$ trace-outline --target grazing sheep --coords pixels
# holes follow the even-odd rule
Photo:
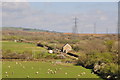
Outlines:
[[[91,73],[94,74],[94,72]]]
[[[47,72],[48,74],[50,73],[48,72]]]
[[[112,76],[108,75],[110,76],[107,76],[107,80],[108,79]]]
[[[54,74],[54,72],[52,71],[49,72],[52,74]]]
[[[53,71],[51,70],[50,70],[51,72]]]
[[[80,76],[79,74],[78,76]]]
[[[56,73],[56,71],[53,72]]]
[[[69,73],[66,72],[65,74],[67,75]]]
[[[26,77],[29,78],[29,76]]]
[[[18,64],[18,62],[15,63]]]
[[[5,72],[6,75],[8,72]]]
[[[83,74],[86,74],[84,71]]]
[[[10,66],[7,67],[10,68]]]
[[[115,76],[115,80],[116,79],[119,77]]]
[[[39,72],[36,72],[37,75]]]

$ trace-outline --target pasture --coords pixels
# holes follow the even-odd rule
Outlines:
[[[98,78],[100,77],[95,74],[91,73],[91,70],[89,69],[84,68],[80,66],[69,65],[65,65],[55,64],[49,62],[33,61],[3,61],[2,66],[2,77],[5,78]]]
[[[28,56],[28,58],[30,54],[32,58],[39,58],[41,54],[42,55],[44,55],[42,57],[50,56],[54,56],[56,54],[49,54],[47,49],[40,47],[36,46],[36,44],[27,43],[23,43],[10,41],[2,41],[2,46],[3,56],[8,55],[9,57],[9,54],[14,55],[14,53],[17,54],[23,54]]]
[[[47,51],[47,50],[41,47],[38,47],[34,44],[26,43],[22,43],[9,41],[3,41],[2,44],[2,48],[3,52],[5,50],[7,50],[18,53],[22,53],[26,51],[31,51],[33,53],[37,54],[41,52],[42,51]]]

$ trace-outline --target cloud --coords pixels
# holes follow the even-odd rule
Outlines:
[[[79,12],[73,13],[72,12],[66,15],[63,14],[46,12],[46,10],[40,10],[31,8],[31,5],[27,2],[19,2],[21,0],[16,0],[17,2],[4,2],[2,6],[3,6],[3,17],[2,15],[3,19],[3,26],[7,26],[8,28],[8,26],[19,27],[27,27],[43,29],[50,30],[58,31],[63,32],[72,32],[72,27],[74,27],[74,17],[76,16],[78,19],[78,24],[77,24],[79,28],[78,32],[79,31],[84,28],[85,31],[86,29],[86,32],[91,31],[89,30],[93,31],[92,29],[93,27],[93,25],[96,21],[98,26],[96,27],[101,27],[101,29],[105,28],[107,23],[107,26],[109,26],[113,27],[114,25],[111,26],[111,21],[109,21],[111,17],[105,13],[105,12],[101,10],[97,10],[92,12],[87,13],[83,13]],[[45,5],[52,5],[48,3],[48,4]],[[101,24],[102,22],[102,26]]]
[[[28,2],[28,0],[4,0],[1,2]]]

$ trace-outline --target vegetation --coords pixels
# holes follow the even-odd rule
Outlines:
[[[89,68],[93,69],[94,72],[100,75],[104,78],[110,79],[113,80],[118,79],[118,75],[119,67],[118,69],[119,64],[118,66],[118,60],[117,56],[112,54],[113,53],[95,53],[91,54],[81,54],[79,60],[77,62],[78,65],[81,65],[87,68]]]
[[[79,66],[74,66],[76,69],[81,67],[82,66],[86,68],[92,69],[93,73],[95,73],[102,77],[103,78],[110,80],[117,80],[118,78],[119,67],[118,60],[118,38],[117,34],[75,34],[63,33],[59,33],[44,31],[37,31],[26,29],[13,29],[9,28],[11,29],[3,29],[4,31],[2,32],[3,38],[2,36],[3,43],[2,41],[3,47],[2,51],[3,53],[3,58],[6,59],[24,59],[33,60],[38,59],[38,60],[42,58],[43,59],[52,59],[56,60],[60,59],[60,60],[73,63]],[[67,54],[62,56],[65,56],[65,58],[61,58],[57,57],[61,54],[62,47],[67,43],[71,45],[73,49],[70,53],[74,53],[78,55],[80,57],[77,59],[79,60],[70,58]],[[54,53],[52,54],[48,53],[48,50],[53,50]],[[64,74],[59,74],[62,76]],[[7,68],[4,69],[7,70]],[[12,64],[15,62],[11,63]],[[67,68],[69,71],[68,67]],[[28,64],[27,62],[26,64]],[[79,70],[81,70],[80,68]],[[72,76],[71,74],[70,76]],[[75,63],[74,62],[75,60]],[[5,75],[4,76],[5,78]]]
[[[57,66],[55,63],[49,62],[33,61],[7,61],[3,62],[3,76],[1,77],[6,78],[98,78],[100,77],[95,74],[91,74],[91,70],[83,68],[84,67],[69,65],[61,65],[57,64]]]
[[[3,44],[2,47],[2,54],[4,55],[2,55],[4,59],[27,59],[42,58],[56,58],[56,56],[57,55],[53,54],[50,55],[47,50],[41,47],[39,47],[33,44],[25,43],[20,43],[14,42],[6,41],[1,43]]]

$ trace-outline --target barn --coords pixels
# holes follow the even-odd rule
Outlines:
[[[72,48],[69,44],[65,44],[62,49],[63,52],[66,53],[67,53],[72,50]]]

